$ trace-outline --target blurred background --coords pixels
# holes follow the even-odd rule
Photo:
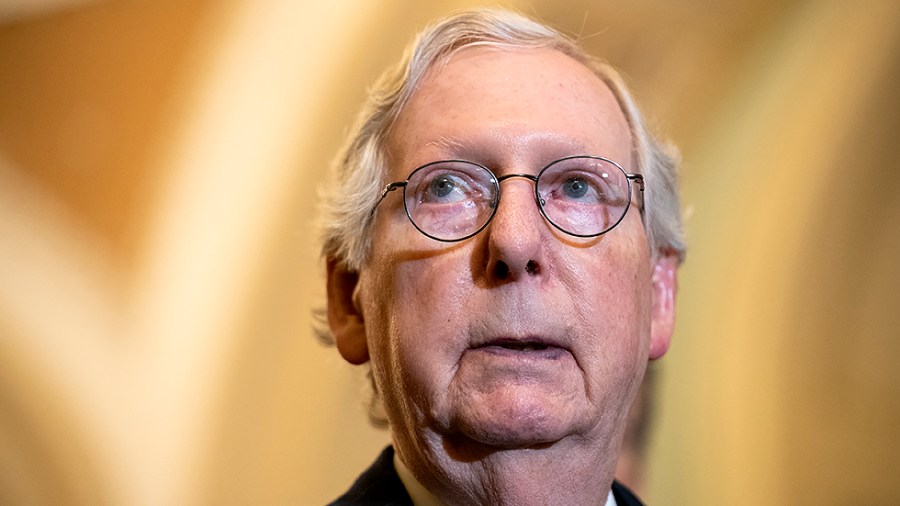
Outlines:
[[[313,227],[316,191],[368,84],[397,57],[413,34],[441,14],[476,5],[510,6],[547,20],[623,70],[645,111],[684,154],[683,185],[690,249],[680,277],[679,322],[671,351],[654,369],[656,388],[642,482],[636,485],[649,504],[740,505],[771,504],[900,504],[900,177],[900,99],[900,5],[894,0],[682,0],[481,2],[178,0],[0,0],[0,504],[321,504],[343,492],[389,438],[368,425],[363,404],[365,377],[313,337],[310,309],[323,305],[323,271]]]

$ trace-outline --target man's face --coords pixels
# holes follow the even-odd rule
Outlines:
[[[658,284],[659,267],[652,264],[639,211],[634,205],[617,228],[596,238],[578,239],[556,230],[539,213],[531,180],[515,178],[502,182],[502,199],[492,223],[477,236],[457,243],[441,243],[419,233],[405,215],[400,192],[390,193],[377,210],[371,256],[359,274],[357,292],[349,296],[354,279],[329,273],[330,293],[343,290],[343,296],[330,295],[329,307],[339,349],[353,363],[370,359],[399,450],[414,444],[450,444],[454,441],[471,441],[508,448],[526,447],[563,440],[618,440],[628,408],[649,357],[661,355],[667,347],[671,325],[665,288]],[[404,180],[414,168],[436,160],[463,159],[486,165],[499,176],[511,173],[535,174],[551,161],[570,155],[606,156],[633,172],[630,133],[623,115],[610,90],[584,66],[559,52],[547,49],[468,48],[457,53],[444,65],[433,68],[398,118],[389,138],[389,180]],[[356,317],[357,325],[335,325],[345,315],[335,317],[337,299]]]

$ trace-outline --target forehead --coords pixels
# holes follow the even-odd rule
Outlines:
[[[425,163],[443,158],[464,158],[498,167],[512,166],[517,164],[540,165],[565,156],[580,154],[602,155],[617,161],[627,169],[631,168],[631,138],[626,120],[614,96],[605,83],[583,64],[554,49],[510,48],[479,46],[460,50],[428,72],[398,117],[388,140],[388,152],[394,171],[399,175]]]

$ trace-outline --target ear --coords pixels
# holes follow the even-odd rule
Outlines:
[[[653,272],[651,281],[652,299],[651,342],[650,341],[649,359],[654,360],[660,358],[665,354],[669,347],[674,328],[675,318],[675,298],[677,291],[677,279],[678,257],[672,252],[660,252],[653,266]]]
[[[350,271],[343,267],[333,258],[327,258],[327,316],[329,326],[334,336],[335,342],[340,353],[344,359],[353,364],[361,364],[367,362],[369,358],[363,315],[356,300],[359,277],[357,272]]]

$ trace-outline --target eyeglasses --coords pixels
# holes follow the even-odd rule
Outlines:
[[[472,237],[488,225],[496,213],[500,199],[500,182],[517,176],[534,182],[535,199],[542,215],[554,227],[567,234],[578,237],[595,237],[610,231],[623,220],[631,203],[631,181],[637,182],[643,200],[644,181],[641,174],[628,173],[614,161],[599,156],[571,156],[549,163],[535,176],[527,174],[508,174],[498,178],[488,167],[473,162],[458,160],[437,161],[426,164],[412,171],[406,181],[391,182],[385,186],[378,204],[392,191],[403,188],[405,211],[412,224],[423,234],[438,241],[455,242]]]

